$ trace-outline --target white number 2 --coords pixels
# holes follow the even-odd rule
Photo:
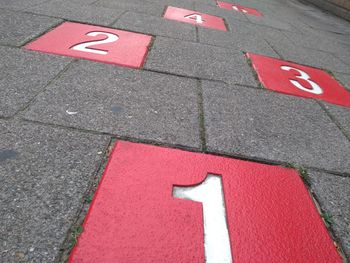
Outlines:
[[[193,20],[197,21],[195,22],[200,24],[206,21],[204,20],[203,20],[201,15],[197,14],[193,14],[185,16],[185,18]]]
[[[184,187],[174,186],[173,191],[173,196],[177,198],[186,199],[201,202],[203,207],[204,229],[204,243],[206,263],[232,263],[232,259],[230,245],[229,236],[226,219],[226,213],[221,177],[216,175],[209,175],[200,185]]]
[[[295,77],[306,81],[310,84],[312,88],[306,88],[299,83],[298,81],[294,80],[290,80],[291,83],[296,87],[301,90],[311,93],[319,95],[323,93],[323,91],[322,89],[318,84],[311,80],[309,75],[303,71],[289,66],[281,66],[281,69],[287,71],[293,70],[297,71],[300,75]]]
[[[79,51],[88,52],[103,55],[105,55],[109,52],[104,50],[93,48],[89,48],[90,46],[95,45],[110,43],[117,41],[120,38],[116,35],[111,33],[95,31],[94,32],[90,32],[85,35],[95,37],[99,35],[103,35],[107,36],[107,38],[102,40],[91,41],[82,43],[80,43],[71,47],[71,49]]]

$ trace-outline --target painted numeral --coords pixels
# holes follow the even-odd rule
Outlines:
[[[107,55],[109,51],[93,48],[90,47],[92,46],[109,43],[115,42],[120,38],[116,35],[111,33],[104,32],[94,31],[86,34],[88,36],[90,36],[95,37],[99,35],[103,35],[107,36],[107,38],[102,40],[91,41],[82,43],[80,43],[71,47],[71,49],[79,51],[88,52],[103,55]]]
[[[202,24],[202,23],[206,21],[204,20],[203,20],[202,16],[198,14],[193,14],[185,16],[185,18],[190,19],[196,21],[196,23]]]
[[[301,90],[318,95],[322,94],[323,92],[322,88],[316,83],[310,79],[310,76],[305,72],[301,70],[288,66],[281,66],[281,69],[287,71],[293,70],[297,71],[300,75],[296,75],[295,77],[306,81],[311,85],[311,89],[303,86],[298,81],[294,80],[289,80],[294,86]]]
[[[236,6],[234,5],[232,6],[233,10],[238,11],[240,11],[244,13],[248,13],[248,11],[244,9],[240,9]]]
[[[229,236],[226,219],[226,211],[221,176],[213,175],[209,174],[203,182],[195,186],[173,186],[173,196],[177,198],[186,199],[194,201],[201,202],[203,207],[204,229],[204,244],[206,263],[232,263],[232,259],[230,245]]]

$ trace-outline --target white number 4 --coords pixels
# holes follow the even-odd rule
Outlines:
[[[310,76],[305,72],[301,70],[288,66],[281,66],[281,69],[287,71],[293,70],[297,71],[300,75],[295,76],[296,78],[304,80],[310,84],[312,89],[304,87],[301,83],[295,80],[289,80],[294,86],[301,90],[318,95],[322,94],[323,92],[322,88],[316,83],[310,79]]]
[[[203,207],[204,229],[204,244],[206,263],[232,263],[232,258],[231,253],[229,236],[226,219],[226,212],[221,176],[213,175],[209,174],[203,182],[198,185],[184,187],[174,186],[173,191],[173,196],[178,198],[201,202]]]
[[[197,14],[193,14],[185,16],[185,18],[190,19],[195,21],[197,21],[195,22],[200,24],[206,21],[204,20],[203,20],[201,15]]]

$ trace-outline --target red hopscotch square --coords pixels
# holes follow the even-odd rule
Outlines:
[[[328,73],[320,69],[298,64],[291,62],[255,54],[251,53],[247,53],[247,57],[251,59],[253,67],[257,73],[259,79],[263,86],[270,90],[291,95],[322,100],[331,103],[347,107],[350,107],[350,93]]]
[[[148,52],[148,47],[151,41],[151,36],[103,27],[69,22],[65,22],[36,40],[26,45],[26,49],[67,56],[86,59],[133,68],[141,68]]]
[[[204,244],[206,227],[203,220],[207,203],[182,199],[174,196],[174,187],[196,187],[208,178],[209,173],[221,178],[223,205],[226,212],[226,232],[229,236],[228,245],[229,253],[234,262],[329,262],[340,263],[341,259],[298,173],[291,169],[210,155],[135,143],[119,141],[113,151],[95,196],[83,225],[84,231],[79,238],[77,246],[72,251],[69,262],[118,262],[129,263],[140,262],[147,263],[162,262],[185,263],[205,262],[205,254],[208,249]],[[202,194],[210,199],[216,195]],[[215,238],[214,243],[222,243]]]
[[[164,13],[164,18],[192,24],[218,30],[227,31],[226,25],[225,24],[223,18],[202,13],[195,11],[169,6],[166,10],[165,15]]]
[[[263,16],[263,14],[257,10],[253,8],[246,7],[236,4],[229,3],[225,2],[217,1],[218,6],[221,8],[229,10],[232,10],[244,13],[251,15],[259,16]]]

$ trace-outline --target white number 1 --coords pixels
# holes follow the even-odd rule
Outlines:
[[[232,6],[233,10],[238,11],[240,11],[237,6],[234,5]],[[248,13],[245,9],[241,9],[242,12],[244,13]]]
[[[323,93],[323,91],[321,87],[318,84],[311,80],[309,75],[305,72],[301,70],[288,66],[281,66],[281,69],[287,71],[293,70],[297,71],[300,75],[295,77],[306,81],[311,85],[312,89],[308,88],[306,88],[299,83],[298,81],[294,80],[289,80],[294,86],[301,90],[311,93],[319,95]]]
[[[177,198],[186,199],[201,202],[203,207],[204,229],[204,243],[206,263],[232,263],[232,258],[231,253],[229,236],[226,219],[226,212],[221,177],[216,175],[210,175],[210,173],[201,184],[194,186],[182,187],[174,186],[173,191],[173,196]]]
[[[85,35],[95,37],[99,35],[103,35],[107,36],[107,38],[102,40],[91,41],[82,43],[80,43],[71,47],[71,49],[79,51],[88,52],[103,55],[107,55],[108,53],[109,52],[104,50],[93,48],[89,48],[90,46],[95,45],[110,43],[117,41],[120,38],[116,35],[111,33],[95,31],[94,32],[90,32]]]

